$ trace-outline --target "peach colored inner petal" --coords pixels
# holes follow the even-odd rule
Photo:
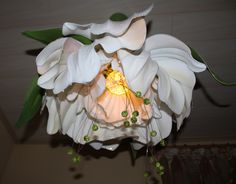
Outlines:
[[[146,120],[150,119],[152,115],[151,114],[151,106],[149,105],[144,105],[143,100],[142,98],[139,98],[135,96],[132,92],[128,92],[124,95],[117,95],[113,94],[108,90],[107,90],[97,99],[97,103],[101,106],[102,106],[104,110],[106,115],[102,118],[105,122],[109,123],[114,124],[118,123],[127,119],[128,120],[132,117],[132,113],[133,111],[137,111],[139,112],[139,116],[137,117],[138,121],[137,124],[141,124]],[[121,113],[123,112],[121,111],[125,111],[129,112],[127,117],[122,117]],[[102,117],[96,117],[99,119]]]

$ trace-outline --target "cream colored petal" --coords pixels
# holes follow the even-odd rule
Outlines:
[[[124,50],[119,50],[118,53],[118,57],[121,61],[125,76],[126,79],[128,83],[128,85],[134,92],[138,91],[142,92],[143,96],[146,93],[154,79],[155,76],[157,72],[158,67],[156,63],[151,61],[147,52],[143,51],[141,54],[137,55],[133,55],[128,52]]]
[[[103,74],[99,74],[101,75],[98,75],[94,82],[93,86],[90,89],[90,94],[95,101],[97,98],[98,97],[105,91],[106,85],[105,87],[106,82],[105,77],[104,78]]]
[[[63,46],[67,38],[62,38],[57,40],[56,40],[52,42],[44,48],[36,58],[36,62],[37,68],[39,74],[43,74],[49,70],[50,68],[54,66],[54,65],[59,63],[62,52]]]
[[[189,88],[193,88],[195,84],[196,81],[194,73],[188,68],[186,64],[178,60],[172,59],[168,59],[168,60],[163,58],[159,58],[158,62],[157,60],[159,66],[164,69],[169,76],[177,81],[183,85],[189,87]]]
[[[99,71],[101,67],[100,58],[96,52],[93,45],[89,45],[89,46],[84,45],[77,51],[79,52],[74,52],[68,56],[67,67],[65,71],[59,75],[55,81],[54,93],[56,94],[61,92],[73,83],[86,83],[90,82],[95,78]]]
[[[47,133],[49,134],[53,134],[57,133],[60,128],[61,128],[59,116],[56,104],[55,98],[53,97],[46,96],[46,105],[48,109],[49,113],[47,125]]]
[[[60,75],[65,76],[65,73],[67,73],[66,68],[68,67],[66,67],[68,60],[68,56],[72,53],[77,52],[82,45],[81,43],[71,38],[62,38],[52,42],[42,50],[38,56],[37,55],[36,62],[38,71],[41,75],[38,81],[38,85],[43,88],[46,89],[52,89],[54,90],[56,83],[55,83]],[[68,87],[69,80],[68,82],[68,77],[66,74],[67,80],[60,81],[61,85],[64,87],[63,90],[67,87]]]
[[[146,50],[150,51],[152,59],[158,61],[159,57],[164,57],[168,60],[170,58],[179,60],[187,64],[187,65],[190,69],[191,70],[195,72],[201,72],[205,70],[207,68],[204,64],[199,62],[192,57],[191,52],[191,51],[188,46],[183,43],[183,42],[172,36],[164,34],[158,34],[147,38],[145,45],[145,50]]]
[[[163,139],[169,136],[170,133],[172,128],[172,116],[171,112],[168,108],[167,106],[163,105],[161,107],[160,113],[161,111],[161,118],[157,119],[153,118],[147,127],[137,127],[136,131],[138,136],[139,137],[133,139],[141,143],[146,144],[150,142],[152,142],[153,145],[155,145],[161,141]],[[153,137],[150,136],[150,132],[152,131],[156,131],[157,133],[157,135]]]
[[[92,39],[93,35],[100,35],[104,33],[107,33],[114,36],[119,36],[126,32],[126,31],[130,25],[135,19],[143,17],[147,15],[151,10],[153,6],[150,6],[150,7],[142,12],[136,13],[131,16],[127,19],[123,21],[115,21],[107,20],[105,23],[99,24],[92,23],[84,25],[77,24],[68,22],[64,23],[62,31],[63,31],[63,35],[77,34],[85,36]]]
[[[146,37],[146,25],[144,19],[140,19],[131,24],[131,25],[127,31],[122,35],[118,37],[106,36],[100,39],[95,40],[94,45],[101,45],[106,52],[108,53],[112,53],[122,48],[128,49],[131,50],[136,50],[140,49],[143,45]]]

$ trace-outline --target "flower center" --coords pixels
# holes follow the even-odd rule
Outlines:
[[[114,70],[110,73],[109,74],[106,79],[106,87],[112,94],[119,95],[125,95],[128,91],[128,87],[126,83],[125,78],[122,73]]]

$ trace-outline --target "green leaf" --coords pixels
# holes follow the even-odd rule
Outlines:
[[[128,18],[125,14],[121,13],[114,13],[114,14],[110,16],[110,20],[115,21],[122,21],[127,19]]]
[[[71,36],[71,37],[77,40],[86,45],[88,45],[92,43],[92,40],[89,39],[81,35],[75,35]]]
[[[194,49],[190,47],[191,53],[194,59],[195,59],[200,62],[204,63],[206,65],[207,69],[211,75],[216,81],[222,85],[227,86],[236,86],[236,82],[227,82],[223,80],[214,72],[206,61],[202,59],[202,58]]]
[[[45,44],[48,44],[53,41],[60,38],[64,37],[62,33],[62,29],[60,28],[53,28],[51,29],[42,30],[30,31],[26,31],[22,33],[25,36],[41,42]],[[67,37],[71,37],[77,40],[86,45],[93,43],[91,42],[93,41],[81,35],[71,35]]]
[[[38,76],[34,76],[32,81],[31,84],[31,85],[27,92],[24,102],[23,108],[19,118],[17,122],[16,123],[16,127],[20,128],[30,122],[30,120],[32,120],[39,111],[42,104],[42,90],[37,84]]]
[[[134,149],[132,143],[130,143],[131,152],[132,160],[134,163],[137,157],[137,150]]]
[[[30,31],[26,31],[22,33],[25,36],[41,42],[45,44],[48,44],[53,41],[59,38],[63,37],[62,32],[63,31],[59,28],[53,28],[51,29],[42,30]]]

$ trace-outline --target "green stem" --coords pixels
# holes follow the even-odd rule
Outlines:
[[[194,49],[190,47],[191,51],[191,53],[194,59],[198,60],[200,62],[204,63],[206,65],[207,69],[210,74],[216,81],[222,85],[227,86],[236,86],[236,82],[227,82],[221,79],[212,69],[206,61],[202,59],[202,58]]]

